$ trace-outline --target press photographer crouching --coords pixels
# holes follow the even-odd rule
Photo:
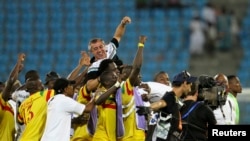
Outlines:
[[[214,107],[215,101],[217,101],[216,96],[214,96],[218,93],[214,93],[215,89],[216,89],[215,85],[214,80],[209,77],[205,76],[200,76],[198,80],[194,83],[192,84],[191,88],[191,92],[188,93],[184,98],[183,102],[184,104],[180,110],[182,119],[182,127],[183,127],[181,139],[183,141],[206,141],[207,139],[207,135],[208,125],[214,125],[216,124],[216,120],[211,107],[210,106]],[[211,98],[215,98],[216,99],[211,99]]]

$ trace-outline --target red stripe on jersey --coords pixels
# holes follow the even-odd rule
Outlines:
[[[10,106],[6,105],[2,105],[4,104],[0,102],[1,109],[3,109],[3,111],[8,111],[13,115],[14,115],[14,111],[13,110]]]
[[[105,108],[116,109],[116,105],[108,104],[102,104],[102,107]]]
[[[86,94],[85,95],[84,88],[82,88],[81,92],[82,90],[82,97],[88,100],[89,102],[91,99],[91,97]]]
[[[23,121],[23,118],[19,115],[21,114],[18,114],[18,118],[17,116],[19,122],[21,123],[25,123]]]
[[[50,97],[51,93],[52,90],[48,90],[48,92],[46,96],[46,101],[48,101],[49,100],[51,96]]]
[[[133,95],[133,90],[130,90],[127,82],[126,84],[126,90],[128,95]]]

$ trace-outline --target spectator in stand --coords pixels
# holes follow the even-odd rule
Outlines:
[[[213,4],[214,3],[209,2],[208,1],[202,10],[201,12],[201,16],[202,20],[206,23],[206,25],[212,24],[210,25],[214,26],[216,25],[216,17],[217,19],[216,14],[215,8]]]
[[[231,10],[229,14],[230,14],[231,20],[231,26],[230,30],[231,34],[232,46],[235,47],[239,47],[239,43],[240,35],[241,28],[239,24],[239,20],[236,15],[235,12],[236,11]]]
[[[207,54],[213,56],[216,48],[217,37],[216,20],[217,17],[215,8],[213,3],[211,2],[207,2],[203,9],[202,8],[201,14],[201,18],[204,23],[205,39],[205,50]]]
[[[230,50],[232,46],[231,35],[231,14],[230,16],[225,6],[222,6],[222,7],[218,9],[218,14],[217,19],[216,26],[218,33],[218,47],[217,47],[221,52],[228,51]]]
[[[214,25],[210,23],[208,23],[208,25],[205,29],[205,35],[206,39],[204,40],[206,40],[205,45],[205,49],[206,53],[209,53],[207,54],[213,56],[215,54],[216,48],[216,44],[218,35],[217,34],[217,30],[215,26],[216,25]]]
[[[203,55],[204,51],[204,47],[206,39],[205,37],[204,30],[204,25],[199,15],[195,15],[191,21],[190,24],[189,28],[190,30],[190,43],[189,48],[191,56],[193,56],[194,57]]]

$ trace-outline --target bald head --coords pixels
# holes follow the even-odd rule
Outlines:
[[[219,73],[215,75],[214,78],[218,85],[224,86],[228,91],[229,86],[228,79],[226,75],[222,73]]]
[[[40,79],[34,78],[30,78],[32,79],[27,79],[25,86],[26,86],[27,92],[29,92],[31,94],[35,93],[39,91],[43,90],[43,88],[44,88],[42,83]]]

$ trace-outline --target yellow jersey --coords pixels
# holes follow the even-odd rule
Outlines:
[[[54,90],[45,90],[43,91],[37,92],[28,97],[27,99],[23,101],[19,108],[18,119],[18,120],[20,123],[24,123],[26,126],[20,138],[20,141],[39,141],[41,138],[45,127],[47,111],[47,102],[50,98],[54,96]]]
[[[0,94],[0,140],[3,141],[13,141],[14,139],[15,129],[14,112],[11,106],[8,102],[4,101],[3,97],[2,99],[2,94]]]

